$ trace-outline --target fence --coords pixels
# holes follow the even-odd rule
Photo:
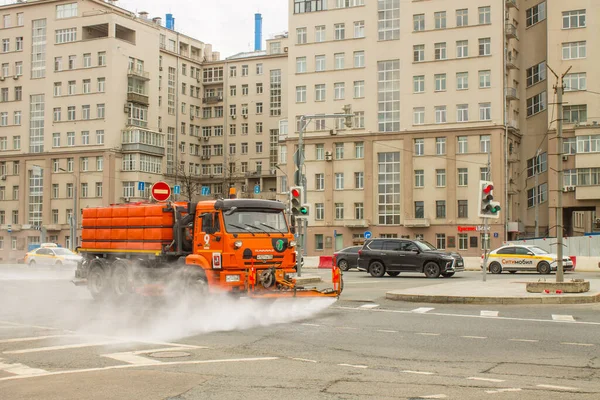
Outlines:
[[[600,257],[600,235],[594,235],[592,236],[587,236],[569,237],[563,239],[563,254],[567,256],[594,257]],[[555,238],[543,238],[539,239],[530,239],[508,242],[514,244],[521,244],[534,245],[552,253],[556,253],[557,239]]]

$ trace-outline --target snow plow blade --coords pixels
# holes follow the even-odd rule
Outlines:
[[[332,266],[332,280],[333,288],[321,289],[298,286],[295,279],[286,279],[285,271],[279,270],[274,271],[275,281],[274,289],[264,288],[262,284],[257,282],[256,272],[254,268],[250,269],[248,275],[248,283],[249,285],[247,295],[252,298],[283,298],[306,297],[320,297],[339,298],[343,290],[343,279],[341,271],[337,266]]]

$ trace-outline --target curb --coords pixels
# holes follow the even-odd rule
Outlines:
[[[546,295],[547,296],[525,297],[491,297],[449,296],[406,294],[390,292],[386,292],[385,298],[389,300],[422,303],[444,303],[467,304],[547,304],[575,304],[600,303],[600,294],[583,296],[571,296],[567,297]]]

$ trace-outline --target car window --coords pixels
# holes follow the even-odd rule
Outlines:
[[[500,249],[495,253],[500,254],[504,254],[506,255],[511,254],[515,254],[515,248],[511,247],[507,247]]]
[[[532,255],[533,253],[533,252],[526,248],[521,247],[517,247],[519,248],[516,248],[516,254],[519,255]]]
[[[44,248],[40,248],[36,253],[38,255],[53,255],[53,253],[49,250]]]
[[[374,250],[382,250],[383,248],[383,242],[379,240],[374,240],[368,244],[369,249]]]
[[[400,242],[398,241],[388,241],[384,243],[384,250],[391,251],[400,251],[401,247]]]
[[[407,241],[403,241],[401,246],[401,250],[404,251],[414,251],[418,250],[418,248],[413,242]]]

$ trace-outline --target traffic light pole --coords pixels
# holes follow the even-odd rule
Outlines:
[[[484,251],[484,256],[482,268],[482,279],[484,283],[487,279],[487,271],[489,248],[488,250],[489,236],[489,218],[484,218],[484,236],[483,234],[484,241],[483,245]],[[486,175],[487,180],[490,181],[491,179],[491,149],[489,149],[488,154],[487,166]]]

